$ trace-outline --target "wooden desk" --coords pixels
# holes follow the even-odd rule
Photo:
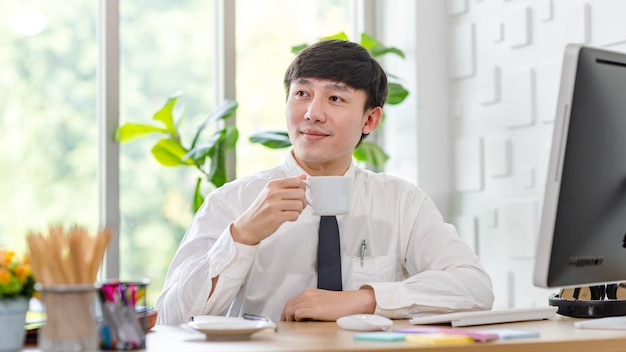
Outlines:
[[[588,351],[592,352],[613,351],[626,351],[626,331],[574,329],[573,322],[578,320],[559,316],[557,319],[540,321],[478,326],[463,328],[475,330],[502,329],[514,329],[527,331],[540,332],[541,337],[512,340],[502,340],[464,345],[436,346],[422,346],[405,342],[388,342],[354,341],[352,336],[358,332],[342,330],[333,322],[278,322],[278,332],[261,332],[254,334],[250,340],[242,341],[206,341],[202,334],[175,327],[157,326],[147,335],[147,352],[201,352],[205,351],[242,352],[278,352],[282,351],[301,352],[336,351],[340,352],[371,351],[397,352],[402,351],[429,351],[446,352],[459,351],[514,352],[525,351],[540,352],[544,351],[565,352]],[[411,326],[407,320],[396,320],[391,330]],[[35,348],[28,348],[23,351],[39,351]]]
[[[253,335],[251,340],[222,342],[205,341],[204,335],[173,327],[157,326],[147,335],[147,352],[168,351],[183,352],[192,351],[196,352],[209,351],[239,351],[243,352],[268,351],[312,352],[319,351],[436,351],[440,352],[453,351],[505,351],[509,352],[524,351],[561,351],[565,352],[586,351],[596,352],[607,351],[626,351],[626,331],[575,329],[572,324],[576,319],[560,316],[553,320],[469,327],[464,329],[481,330],[506,328],[540,332],[540,338],[532,338],[512,340],[502,340],[485,343],[477,343],[465,345],[428,347],[405,342],[388,342],[354,341],[352,336],[358,332],[347,331],[340,328],[333,322],[280,322],[278,332],[260,332]],[[391,329],[411,326],[407,320],[397,320]]]

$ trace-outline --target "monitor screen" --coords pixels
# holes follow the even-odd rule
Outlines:
[[[626,54],[579,45],[568,45],[565,50],[545,193],[535,261],[534,284],[539,287],[572,287],[622,281],[626,281]]]

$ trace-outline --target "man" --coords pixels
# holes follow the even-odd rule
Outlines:
[[[387,94],[387,81],[384,71],[362,46],[348,41],[330,40],[319,42],[302,51],[294,60],[286,72],[284,82],[287,93],[287,123],[292,149],[282,164],[227,184],[211,193],[194,218],[169,268],[164,288],[156,304],[160,324],[180,324],[195,315],[239,315],[246,313],[267,316],[274,320],[317,320],[332,321],[349,314],[374,313],[394,318],[406,318],[426,313],[490,309],[494,298],[489,277],[481,266],[477,257],[460,239],[451,225],[446,224],[430,198],[414,185],[398,178],[361,169],[353,164],[352,153],[362,138],[376,129],[383,114],[382,108]],[[307,205],[305,181],[307,176],[342,175],[353,179],[353,196],[350,214],[336,216],[340,235],[342,292],[317,288],[317,259],[319,216],[314,216]],[[367,254],[362,252],[364,242]]]

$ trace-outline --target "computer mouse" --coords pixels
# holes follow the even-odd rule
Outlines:
[[[393,325],[393,323],[391,319],[382,316],[371,314],[353,314],[355,315],[350,315],[339,318],[336,322],[340,327],[347,330],[364,331],[384,331],[389,327]]]

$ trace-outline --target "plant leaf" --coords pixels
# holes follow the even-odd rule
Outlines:
[[[320,40],[328,40],[332,39],[345,40],[349,40],[349,39],[346,33],[342,31],[332,35],[321,37]]]
[[[208,176],[209,181],[217,187],[221,186],[227,182],[227,175],[225,151],[223,145],[220,140],[211,151],[212,152],[211,159],[211,167]]]
[[[295,45],[291,47],[291,51],[293,54],[297,54],[299,53],[307,47],[308,47],[308,44],[298,44],[300,45]]]
[[[205,119],[198,128],[195,135],[191,145],[192,149],[196,144],[202,132],[206,127],[210,123],[218,121],[227,119],[232,116],[238,107],[238,102],[231,100],[226,100],[213,110]]]
[[[226,148],[226,150],[230,150],[236,147],[236,144],[238,140],[239,134],[239,132],[236,126],[227,126],[224,130],[224,145]]]
[[[340,32],[333,35],[322,37],[318,40],[328,40],[333,39],[346,40],[350,40],[345,32]],[[309,46],[308,44],[304,43],[303,44],[295,45],[291,47],[291,51],[294,55],[299,53],[307,47]]]
[[[194,160],[190,159],[186,160],[183,160],[183,156],[187,153],[187,150],[178,142],[171,138],[165,138],[160,140],[154,145],[152,149],[152,153],[155,159],[161,164],[165,166],[171,166],[194,165]]]
[[[401,58],[405,58],[403,51],[394,47],[385,47],[382,43],[372,36],[366,33],[362,33],[361,40],[360,44],[368,50],[373,57],[378,57],[388,53],[392,53],[397,55],[401,57]]]
[[[382,168],[390,157],[382,150],[380,146],[371,142],[363,141],[355,150],[353,153],[354,159],[364,162],[373,166],[376,168]]]
[[[127,123],[117,129],[115,133],[115,141],[122,143],[128,142],[151,133],[167,133],[166,129],[150,125],[133,123]]]
[[[183,161],[187,161],[188,159],[192,159],[199,165],[203,165],[206,158],[210,156],[212,152],[218,142],[221,135],[221,130],[216,132],[205,142],[201,144],[196,146],[188,151],[182,158]]]
[[[196,164],[203,165],[205,158],[214,154],[213,148],[214,150],[218,144],[222,144],[225,148],[226,151],[235,148],[238,138],[238,129],[234,126],[228,126],[214,133],[209,140],[189,150],[182,158],[183,162],[190,158],[195,159]]]
[[[286,131],[270,130],[265,131],[261,131],[253,133],[249,138],[250,143],[256,143],[272,149],[279,149],[288,147],[292,145],[287,132]]]
[[[173,137],[178,138],[178,133],[175,125],[174,110],[177,101],[181,93],[177,92],[172,95],[166,102],[159,111],[156,112],[153,116],[154,120],[162,122],[165,126],[167,130]]]
[[[393,83],[389,82],[388,85],[388,93],[386,103],[392,105],[399,104],[405,100],[409,93],[401,84],[397,83]]]
[[[201,190],[202,177],[198,177],[195,188],[193,202],[193,213],[195,214],[201,206],[203,203],[205,198],[202,193]]]

